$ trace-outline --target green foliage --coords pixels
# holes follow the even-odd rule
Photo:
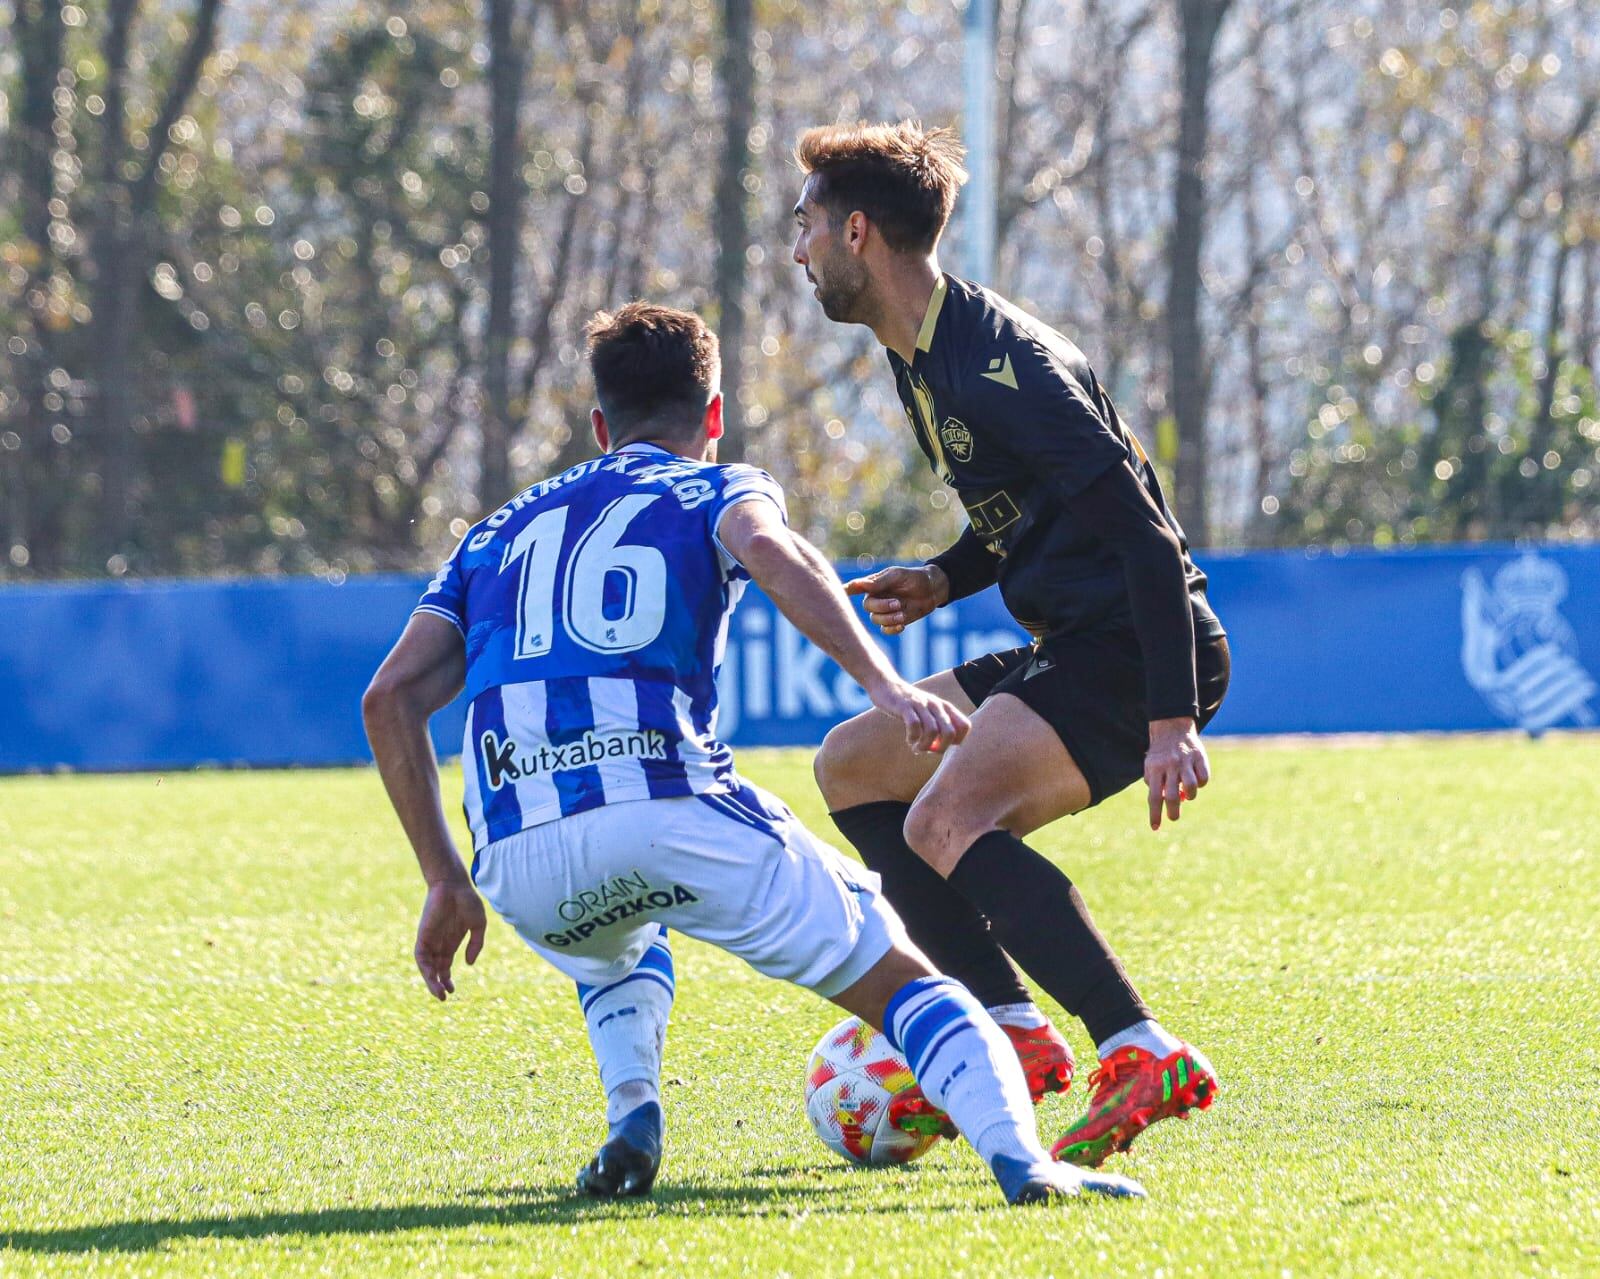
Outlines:
[[[225,0],[217,44],[165,137],[152,136],[201,2],[13,0],[0,50],[0,578],[160,572],[346,572],[431,565],[483,504],[489,33],[482,4],[443,0],[314,5]],[[1592,533],[1599,222],[1595,43],[1580,6],[1237,2],[1221,32],[1211,113],[1201,312],[1210,390],[1210,521],[1217,540],[1376,542]],[[587,455],[589,398],[579,333],[592,310],[634,297],[713,308],[718,158],[724,148],[723,7],[697,0],[514,2],[516,54],[525,67],[508,361],[509,484],[524,484]],[[797,523],[840,557],[926,554],[954,536],[960,516],[911,448],[879,349],[866,332],[824,320],[787,254],[798,175],[786,157],[800,128],[838,117],[960,119],[961,24],[957,7],[855,0],[819,7],[777,0],[753,6],[748,55],[754,92],[740,185],[750,198],[739,422],[747,456],[786,483]],[[1154,0],[1113,7],[1073,0],[1059,6],[1001,4],[996,72],[1001,250],[993,284],[1078,342],[1165,469],[1174,461],[1169,266],[1181,26]],[[117,194],[154,160],[154,205],[131,226],[129,351],[111,361],[100,317],[125,314],[101,257]],[[123,128],[113,133],[112,14],[132,12]],[[960,207],[943,264],[965,270]],[[1540,373],[1548,340],[1561,354],[1555,382]]]
[[[98,557],[97,510],[115,455],[98,419],[92,357],[94,307],[102,303],[91,254],[100,225],[106,77],[92,22],[66,42],[57,109],[60,237],[51,256],[18,239],[10,204],[0,198],[0,262],[19,295],[0,294],[0,306],[20,311],[29,291],[51,298],[17,351],[0,348],[0,403],[24,429],[0,436],[0,495],[27,493],[8,566],[64,573],[252,570],[333,573],[417,563],[418,547],[441,536],[443,503],[426,499],[427,485],[449,476],[448,450],[468,410],[470,316],[478,288],[468,264],[478,245],[485,124],[469,100],[480,74],[470,50],[471,11],[455,3],[426,7],[437,32],[393,17],[351,23],[296,71],[292,45],[257,54],[247,66],[229,50],[212,57],[161,158],[153,216],[141,231],[152,255],[148,277],[137,282],[134,443],[131,452],[132,537],[108,563]],[[138,23],[136,66],[170,60],[184,27]],[[129,120],[147,126],[163,85],[135,82]],[[241,143],[238,112],[258,112],[259,135]]]
[[[1546,371],[1527,331],[1502,332],[1485,323],[1460,326],[1450,337],[1449,356],[1419,399],[1425,417],[1390,426],[1375,421],[1364,401],[1371,389],[1330,385],[1319,399],[1304,442],[1290,454],[1290,486],[1269,528],[1281,544],[1317,543],[1391,545],[1446,541],[1580,536],[1593,526],[1600,494],[1600,406],[1588,368],[1563,361],[1555,372],[1549,419],[1539,420],[1540,378]]]
[[[486,131],[480,114],[466,107],[480,74],[464,51],[470,14],[460,9],[438,15],[439,32],[389,21],[343,31],[307,70],[304,124],[288,139],[269,181],[281,189],[273,246],[280,267],[275,341],[284,348],[273,401],[254,429],[252,491],[260,495],[268,522],[293,529],[302,553],[282,566],[304,568],[307,554],[359,568],[412,565],[443,507],[427,497],[430,484],[450,475],[449,452],[470,409],[471,327],[479,287],[469,263],[482,252]]]

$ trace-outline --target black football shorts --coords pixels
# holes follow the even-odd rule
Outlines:
[[[995,693],[1011,693],[1051,725],[1088,781],[1092,806],[1143,778],[1145,756],[1149,746],[1145,670],[1137,639],[1130,630],[1114,629],[1049,636],[1038,644],[984,655],[954,668],[953,675],[976,706]],[[1230,681],[1231,659],[1226,638],[1202,639],[1195,652],[1200,728],[1204,728],[1220,707]]]

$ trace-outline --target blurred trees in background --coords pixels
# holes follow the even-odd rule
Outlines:
[[[580,327],[592,311],[639,295],[701,309],[724,334],[731,454],[768,467],[788,486],[796,522],[841,556],[930,553],[958,531],[959,509],[915,455],[872,336],[825,322],[791,262],[794,136],[808,124],[863,117],[959,123],[960,11],[933,0],[395,0],[101,0],[0,0],[0,576],[259,571],[343,573],[430,565],[483,510],[590,449]],[[1572,0],[1484,0],[1456,9],[1410,0],[1000,0],[997,16],[999,288],[1076,338],[1176,486],[1180,518],[1208,545],[1407,543],[1451,538],[1591,536],[1600,529],[1600,31]]]

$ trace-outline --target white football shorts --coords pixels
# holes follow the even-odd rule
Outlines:
[[[879,877],[814,837],[776,797],[740,779],[734,792],[616,803],[543,823],[487,845],[476,857],[473,881],[486,900],[531,948],[567,976],[590,987],[613,983],[631,974],[663,925],[724,949],[763,973],[831,997],[858,981],[905,935],[902,922],[880,895]]]

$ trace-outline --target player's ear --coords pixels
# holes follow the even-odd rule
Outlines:
[[[591,410],[591,424],[595,440],[603,453],[610,453],[610,435],[609,428],[601,408],[596,407]]]
[[[723,395],[719,391],[706,406],[704,422],[707,440],[718,440],[724,435]]]
[[[867,241],[869,224],[866,215],[859,211],[854,211],[848,217],[844,226],[844,241],[847,248],[858,253],[864,251]]]

